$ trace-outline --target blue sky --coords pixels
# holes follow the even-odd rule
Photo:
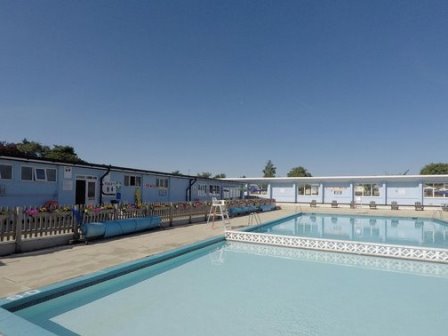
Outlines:
[[[49,145],[58,144],[74,146],[80,157],[91,162],[165,171],[226,173],[228,177],[260,176],[267,160],[272,160],[277,167],[278,176],[285,176],[292,167],[303,165],[315,176],[388,174],[405,172],[417,173],[426,162],[448,162],[447,138],[448,102],[448,1],[300,1],[229,1],[192,0],[172,1],[41,1],[2,0],[0,7],[0,140],[14,143],[26,138]]]

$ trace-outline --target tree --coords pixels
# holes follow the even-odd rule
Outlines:
[[[25,138],[19,143],[12,143],[0,142],[0,155],[8,155],[18,157],[30,158],[35,159],[48,159],[65,162],[76,163],[80,163],[85,162],[79,158],[75,151],[73,147],[69,146],[59,145],[55,145],[51,148],[47,146],[34,141],[30,141]]]
[[[275,177],[276,173],[276,169],[277,169],[274,165],[271,160],[268,160],[264,169],[263,170],[263,177]]]
[[[28,157],[37,158],[44,158],[47,153],[50,150],[48,146],[44,146],[37,142],[33,141],[29,141],[25,138],[21,143],[17,143],[16,145],[18,150],[24,155]]]
[[[423,175],[433,175],[448,174],[448,163],[431,163],[426,165],[421,169],[420,174]]]
[[[299,167],[295,167],[290,170],[287,175],[289,177],[312,177],[311,173],[307,171],[308,170],[301,166],[297,166]]]
[[[224,173],[219,173],[221,174],[217,174],[213,177],[216,178],[226,178],[226,174]]]
[[[69,146],[54,145],[54,147],[45,153],[44,158],[49,159],[60,161],[69,162],[82,162],[82,161],[77,155],[73,147]]]
[[[0,142],[0,155],[11,156],[16,156],[14,157],[21,156],[21,152],[17,149],[17,145],[14,143]]]
[[[197,176],[199,177],[210,178],[212,175],[212,173],[208,172],[201,172],[203,173],[198,173]]]

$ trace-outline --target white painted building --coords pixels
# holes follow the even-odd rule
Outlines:
[[[417,201],[426,206],[439,206],[448,203],[448,175],[387,175],[385,176],[343,176],[321,177],[293,177],[257,178],[230,178],[234,181],[244,182],[248,185],[254,185],[267,186],[265,193],[260,193],[260,197],[274,198],[278,202],[308,203],[314,200],[318,203],[325,204],[331,204],[333,200],[341,204],[348,204],[353,201],[360,204],[368,204],[372,201],[379,205],[389,205],[395,201],[400,205],[414,205]]]

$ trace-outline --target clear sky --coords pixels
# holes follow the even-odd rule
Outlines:
[[[303,165],[315,176],[388,174],[405,172],[416,173],[428,162],[448,162],[448,0],[363,1],[275,0],[270,1],[218,0],[139,1],[57,0],[51,1],[1,0],[0,5],[0,141],[17,142],[25,138],[49,145],[72,145],[82,159],[92,162],[171,172],[175,170],[194,175],[199,172],[226,173],[228,177],[260,176],[267,160],[273,160],[279,176],[285,176],[292,167]]]

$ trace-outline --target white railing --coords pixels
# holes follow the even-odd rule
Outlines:
[[[225,231],[225,240],[249,243],[306,249],[334,252],[338,252],[374,256],[434,262],[448,263],[448,250],[435,248],[418,247],[360,242],[336,240],[277,235],[261,233],[234,231]]]

